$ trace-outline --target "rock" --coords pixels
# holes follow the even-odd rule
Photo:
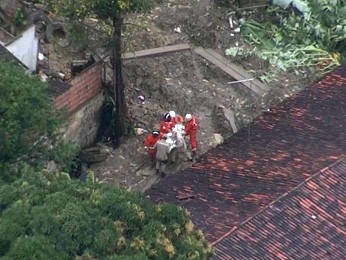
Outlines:
[[[224,116],[230,124],[232,128],[234,134],[235,133],[238,131],[237,128],[235,120],[234,113],[231,109],[224,107],[226,106],[220,105],[219,108],[221,108],[223,112]]]
[[[58,166],[54,161],[49,161],[46,167],[46,169],[48,172],[55,173],[59,171]]]
[[[97,147],[91,147],[93,148],[88,148],[81,151],[80,156],[80,157],[83,162],[90,163],[101,162],[107,159],[109,154],[110,153],[101,148]]]
[[[144,170],[146,169],[143,170],[138,173],[143,176],[150,176],[154,174],[148,170]]]
[[[214,134],[213,138],[214,136],[214,138],[209,144],[209,146],[214,147],[215,147],[220,144],[223,143],[224,139],[221,134]]]

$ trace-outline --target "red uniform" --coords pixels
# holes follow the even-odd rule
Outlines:
[[[172,126],[172,122],[173,121],[167,122],[163,120],[162,122],[161,120],[160,129],[160,135],[166,134],[172,131],[172,130],[174,126]]]
[[[191,120],[186,123],[185,128],[185,133],[186,137],[188,134],[190,137],[190,144],[193,152],[195,152],[197,147],[197,138],[196,140],[198,126],[196,122],[196,120],[194,116],[192,116]]]
[[[177,115],[173,118],[171,118],[171,122],[170,122],[172,126],[173,129],[175,125],[176,124],[182,124],[184,122],[184,118],[182,116],[178,115]]]
[[[145,148],[147,148],[151,159],[153,162],[155,159],[156,153],[156,149],[154,147],[157,142],[160,138],[160,136],[159,135],[155,137],[153,134],[150,134],[147,138],[145,142],[144,143]]]

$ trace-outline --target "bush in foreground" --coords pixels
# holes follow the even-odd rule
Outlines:
[[[149,259],[208,259],[212,253],[200,231],[196,232],[186,210],[172,205],[152,205],[149,201],[138,194],[132,193],[119,189],[114,189],[91,183],[81,183],[62,176],[58,177],[44,172],[35,172],[30,168],[24,166],[21,177],[11,184],[5,184],[0,189],[0,257],[7,259]]]

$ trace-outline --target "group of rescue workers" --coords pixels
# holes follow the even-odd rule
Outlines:
[[[164,114],[160,124],[160,129],[152,131],[150,135],[145,139],[144,146],[145,150],[148,151],[151,161],[155,163],[156,173],[161,175],[163,178],[166,174],[166,166],[169,161],[175,163],[179,158],[179,154],[183,154],[189,161],[195,161],[197,145],[197,131],[198,127],[195,116],[187,113],[184,118],[173,111],[171,111]],[[188,152],[186,143],[184,138],[189,135],[192,155]]]

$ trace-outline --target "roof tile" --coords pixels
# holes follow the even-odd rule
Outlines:
[[[228,140],[199,158],[198,162],[191,167],[178,174],[168,176],[146,192],[155,203],[172,203],[184,206],[190,211],[196,227],[202,229],[209,242],[213,244],[226,234],[251,217],[277,198],[293,189],[312,174],[338,160],[346,154],[346,64],[327,76],[320,82],[316,83],[271,109],[270,112],[257,117],[248,127],[240,130]],[[315,207],[311,197],[291,205],[306,210],[310,207]],[[324,184],[318,183],[310,183],[310,188],[328,186],[335,182],[334,178],[326,178]],[[195,197],[185,200],[177,200],[176,195],[189,194]],[[281,251],[273,244],[270,250],[274,253]],[[277,223],[282,223],[283,229],[276,232],[283,232],[287,219]],[[308,226],[300,226],[295,228],[308,230]],[[294,212],[298,210],[290,207],[286,210]],[[275,210],[269,213],[268,218],[275,214]],[[319,188],[317,194],[325,192]],[[299,218],[304,218],[297,213]],[[270,231],[267,236],[271,235]]]
[[[343,259],[346,254],[346,230],[345,226],[346,220],[345,208],[346,204],[346,199],[343,192],[346,188],[346,158],[341,160],[332,166],[319,172],[292,191],[269,205],[264,210],[247,221],[237,229],[231,232],[215,245],[215,255],[214,259],[262,259]]]

